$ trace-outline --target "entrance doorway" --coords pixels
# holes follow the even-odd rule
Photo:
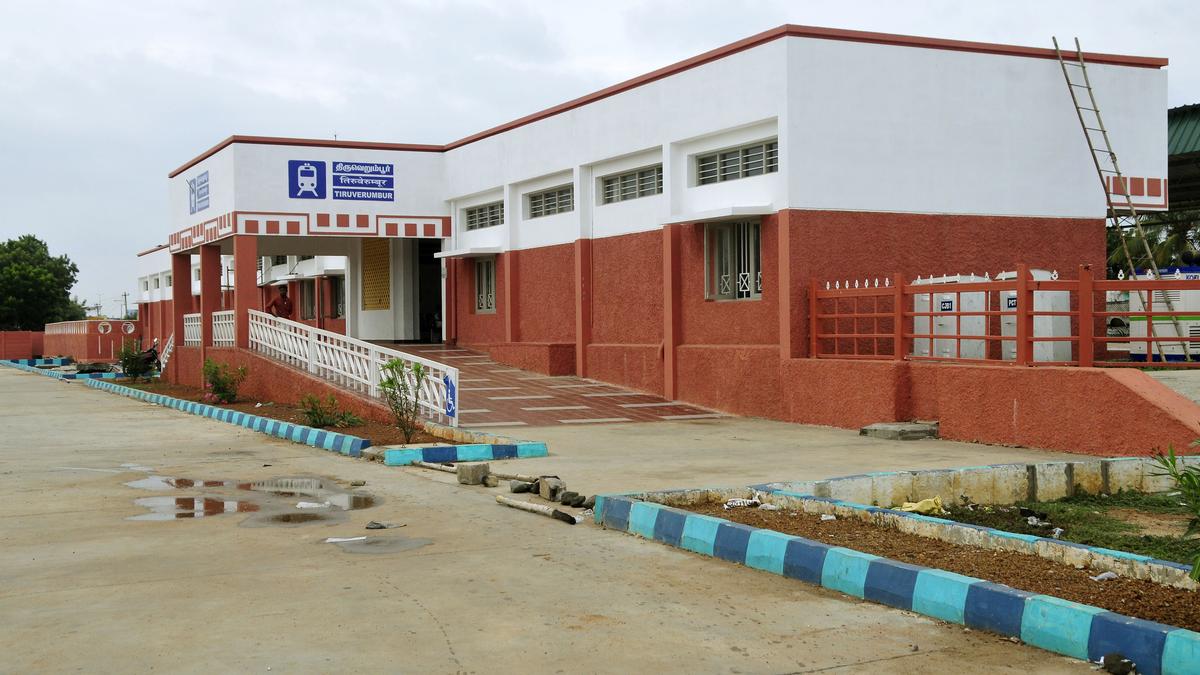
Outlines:
[[[425,343],[442,343],[442,284],[441,261],[433,257],[442,250],[442,239],[419,239],[417,250],[417,297],[419,340]]]

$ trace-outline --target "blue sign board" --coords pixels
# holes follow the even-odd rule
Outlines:
[[[377,201],[394,201],[394,164],[354,162],[332,162],[333,191],[332,198],[336,200]]]
[[[325,161],[301,160],[288,160],[288,194],[290,198],[301,199],[325,199],[327,195],[326,166]]]
[[[457,413],[457,399],[455,386],[449,375],[443,376],[443,382],[446,390],[445,413],[448,417],[456,417]]]
[[[194,178],[186,181],[188,186],[189,200],[189,213],[194,214],[208,208],[210,200],[209,195],[209,173],[205,171]]]
[[[953,300],[947,300],[940,300],[940,311],[953,311]]]
[[[1017,296],[1013,295],[1006,299],[1006,309],[1017,309]]]

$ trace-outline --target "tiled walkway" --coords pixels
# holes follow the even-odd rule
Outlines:
[[[669,401],[655,395],[636,392],[613,385],[571,376],[547,376],[493,362],[486,354],[442,345],[386,345],[457,367],[460,372],[459,410],[461,427],[470,428],[564,425],[714,418],[723,415],[684,403]]]

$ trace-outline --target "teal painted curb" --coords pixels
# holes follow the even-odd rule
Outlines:
[[[56,371],[45,370],[33,367],[20,362],[5,360],[0,360],[0,364],[12,368],[61,380],[65,380],[64,374]]]
[[[31,361],[45,362],[42,365],[66,365],[71,361],[64,359],[50,359],[30,360],[0,360],[0,364],[25,371],[65,381],[78,380],[105,379],[111,380],[126,379],[123,373],[104,372],[100,373],[65,373],[37,368],[30,364]],[[56,361],[67,361],[61,364],[52,363]]]
[[[1016,638],[1046,650],[1094,662],[1110,652],[1119,652],[1137,664],[1138,672],[1147,675],[1200,674],[1200,633],[1117,614],[1109,611],[937,569],[913,565],[770,530],[751,527],[622,495],[602,495],[597,497],[593,518],[601,525],[711,557],[718,558],[817,585],[871,601],[943,620]]]
[[[352,457],[360,457],[364,449],[370,446],[370,440],[272,419],[152,393],[96,379],[88,379],[85,385],[98,389],[228,423],[284,439]]]
[[[548,448],[544,442],[515,442],[510,444],[490,444],[444,445],[416,448],[397,448],[384,450],[384,464],[388,466],[405,466],[417,461],[436,463],[502,460],[506,459],[544,457],[548,456]]]

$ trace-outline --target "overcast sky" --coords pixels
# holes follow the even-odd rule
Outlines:
[[[698,0],[660,2],[442,1],[120,2],[40,2],[5,2],[0,22],[0,240],[32,232],[78,263],[81,271],[75,293],[113,313],[120,311],[120,293],[135,291],[134,253],[164,242],[168,233],[167,172],[231,134],[265,135],[440,144],[553,105],[770,28],[789,23],[1048,47],[1051,35],[1081,39],[1085,50],[1169,57],[1169,106],[1200,102],[1200,2],[1089,1],[1085,2],[1009,1],[746,2]]]

